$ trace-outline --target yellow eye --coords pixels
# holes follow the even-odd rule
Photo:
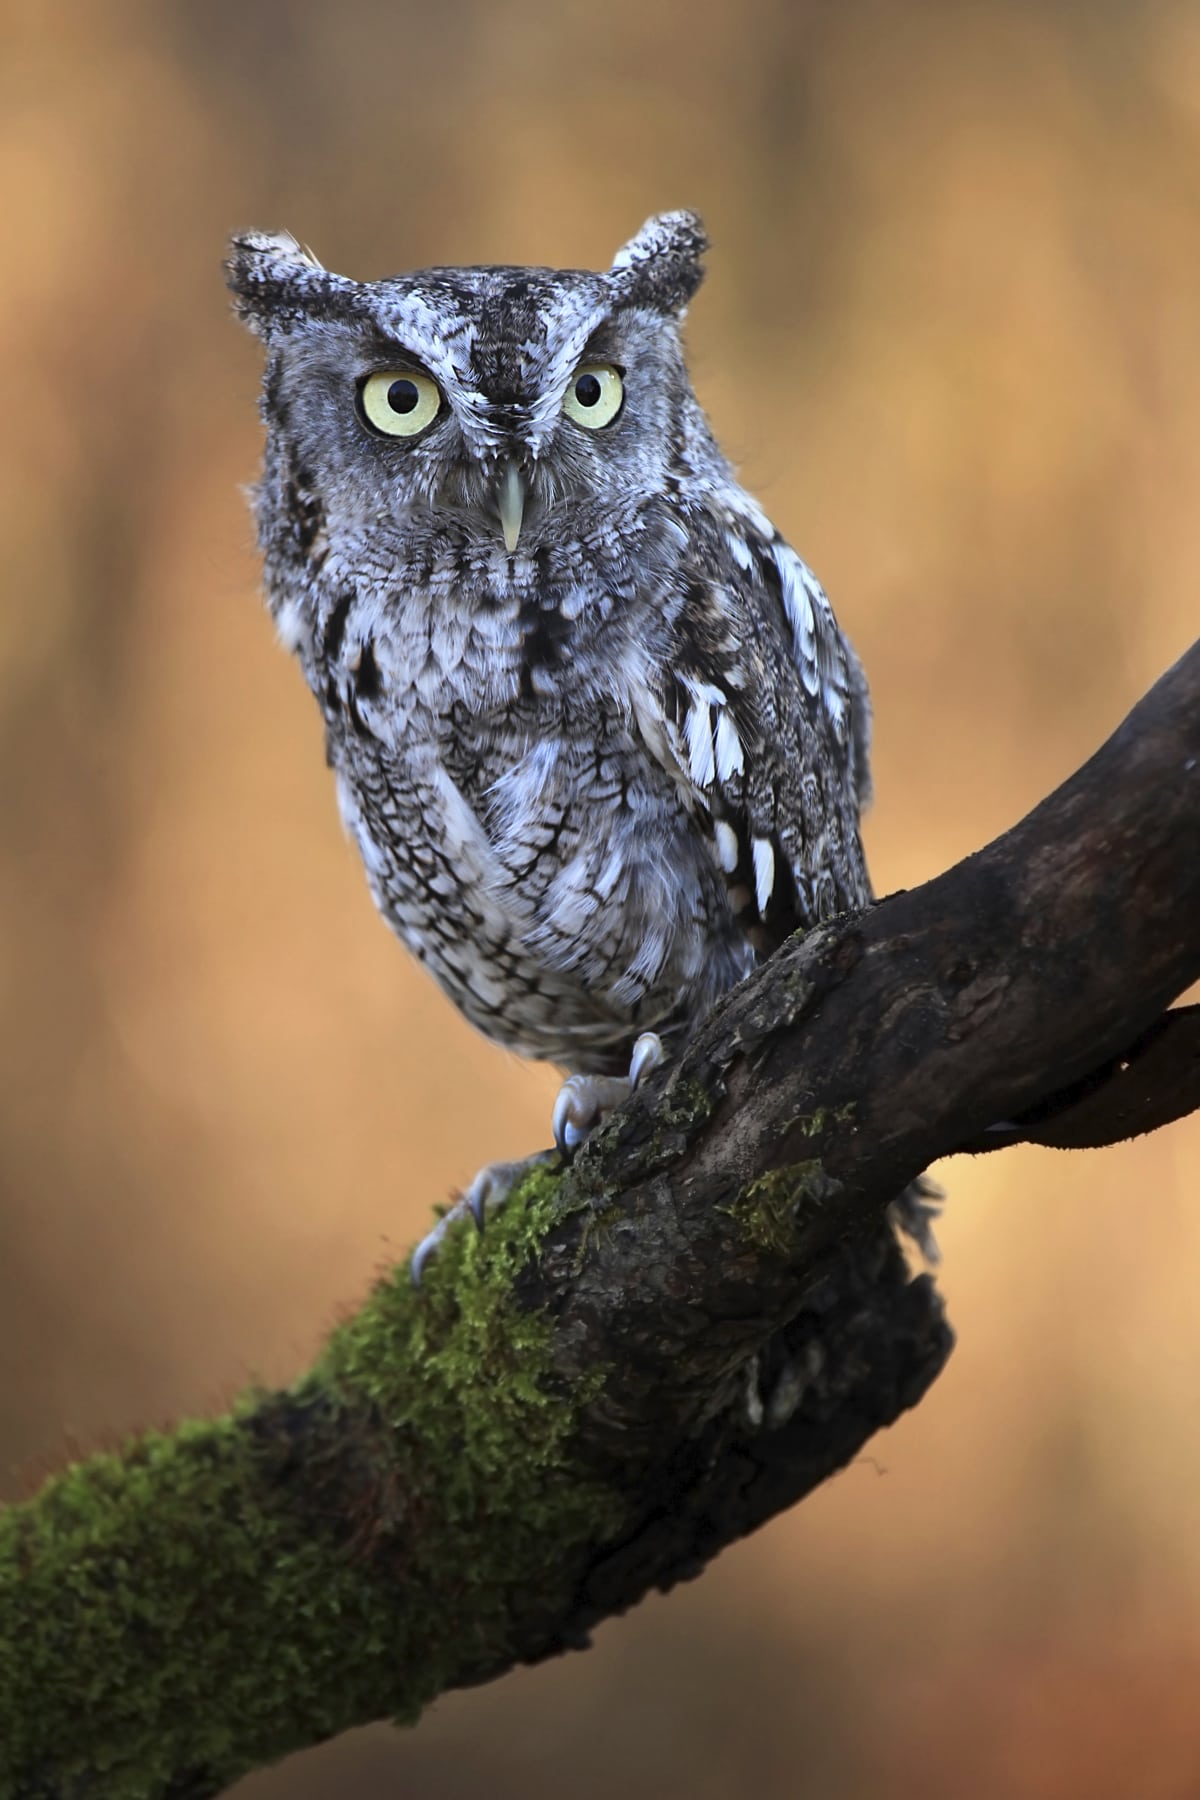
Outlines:
[[[563,410],[574,422],[591,429],[598,429],[612,422],[621,409],[624,393],[622,376],[614,366],[600,364],[583,364],[574,372],[564,400]]]
[[[360,403],[364,419],[378,432],[395,437],[412,437],[423,431],[437,416],[441,407],[441,394],[436,382],[421,372],[402,370],[385,370],[371,374],[361,386]]]

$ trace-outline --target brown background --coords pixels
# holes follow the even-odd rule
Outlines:
[[[1200,6],[735,0],[403,4],[150,0],[5,5],[0,12],[0,197],[3,203],[0,700],[0,1484],[13,1496],[73,1448],[220,1404],[250,1377],[280,1382],[300,1369],[329,1324],[481,1161],[543,1143],[556,1078],[477,1041],[386,934],[338,827],[316,712],[259,609],[251,528],[237,486],[255,473],[257,350],[228,320],[218,265],[231,228],[289,226],[335,268],[364,276],[441,260],[602,264],[652,209],[698,205],[716,243],[690,332],[697,386],[749,483],[825,581],[873,676],[879,797],[867,838],[879,888],[917,883],[1004,827],[1082,760],[1197,630],[1200,538]],[[807,1505],[724,1558],[701,1582],[603,1629],[591,1653],[440,1703],[414,1734],[376,1728],[247,1782],[239,1800],[361,1795],[646,1797],[1189,1796],[1200,1794],[1200,1207],[1197,1121],[1136,1146],[1075,1158],[1023,1151],[948,1170],[944,1284],[962,1344],[927,1405]]]

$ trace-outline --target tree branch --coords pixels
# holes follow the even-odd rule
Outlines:
[[[1087,766],[1011,831],[933,882],[794,940],[721,1004],[681,1055],[590,1141],[569,1172],[535,1171],[483,1238],[457,1233],[415,1293],[402,1270],[387,1276],[292,1391],[249,1397],[232,1415],[82,1463],[0,1518],[0,1794],[18,1796],[209,1797],[249,1768],[371,1718],[412,1718],[432,1695],[584,1641],[594,1622],[697,1570],[722,1547],[805,1494],[928,1389],[952,1343],[930,1280],[910,1278],[885,1221],[889,1201],[939,1155],[1019,1141],[1102,1143],[1181,1115],[1199,1102],[1197,1009],[1164,1010],[1200,972],[1200,645],[1171,669]]]

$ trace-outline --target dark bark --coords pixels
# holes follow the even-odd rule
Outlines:
[[[1160,1128],[1200,1108],[1200,1005],[1175,1007],[1164,1014],[1121,1053],[1070,1086],[1017,1115],[1013,1121],[995,1123],[986,1134],[961,1148],[984,1153],[1018,1141],[1065,1149],[1095,1148],[1124,1141]]]

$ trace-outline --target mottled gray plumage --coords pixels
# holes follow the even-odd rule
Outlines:
[[[652,218],[604,273],[499,267],[430,270],[363,284],[327,272],[289,236],[238,237],[228,269],[239,312],[268,348],[262,411],[268,437],[257,508],[270,608],[322,708],[344,821],[358,841],[379,909],[468,1018],[492,1039],[576,1071],[623,1071],[638,1033],[654,1029],[670,1044],[789,932],[870,899],[858,821],[868,790],[869,703],[862,671],[817,581],[734,478],[690,387],[679,324],[701,279],[705,234],[692,213]],[[362,382],[382,370],[436,382],[437,417],[413,437],[382,436],[365,419]],[[612,422],[594,430],[563,410],[582,365],[617,370],[625,395]],[[520,531],[510,551],[506,491]]]

